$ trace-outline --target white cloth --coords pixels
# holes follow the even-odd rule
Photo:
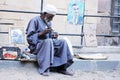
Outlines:
[[[72,45],[70,41],[67,37],[63,37],[64,41],[65,39],[67,43],[69,48],[72,55],[73,57],[74,55]]]
[[[57,8],[55,6],[48,4],[48,6],[47,4],[43,10],[43,12],[46,12],[50,14],[56,15],[57,11]]]

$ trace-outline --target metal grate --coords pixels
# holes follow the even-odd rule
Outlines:
[[[112,16],[120,16],[120,0],[112,0]],[[119,33],[120,31],[120,18],[118,17],[114,18],[111,19],[112,31],[114,33]]]

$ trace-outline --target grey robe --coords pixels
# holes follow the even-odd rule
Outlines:
[[[42,31],[47,28],[46,24],[43,21],[40,17],[41,16],[38,16],[34,18],[30,20],[30,21],[27,27],[26,32],[27,36],[27,40],[29,44],[29,49],[30,47],[31,53],[32,53],[37,55],[37,59],[39,66],[39,72],[42,73],[47,69],[51,67],[55,67],[60,66],[66,64],[68,64],[68,61],[73,59],[73,58],[69,49],[68,45],[66,41],[62,39],[52,39],[49,37],[49,33],[45,35],[42,37],[38,37],[38,33]],[[50,26],[51,24],[49,21],[48,25]],[[73,63],[69,63],[71,64],[66,67],[66,68],[68,67]]]

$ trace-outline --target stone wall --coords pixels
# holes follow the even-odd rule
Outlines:
[[[111,28],[110,22],[110,18],[100,17],[98,18],[97,19],[97,34],[104,34],[108,35],[113,34]],[[110,16],[111,14],[111,0],[98,0],[98,15],[106,16]],[[98,41],[98,45],[101,46],[99,45],[109,46],[118,45],[118,38],[116,37],[97,37]]]
[[[14,44],[10,43],[10,36],[9,36],[10,34],[9,29],[10,31],[11,27],[15,27],[17,28],[19,27],[24,29],[24,33],[29,20],[33,17],[38,15],[40,14],[31,14],[23,13],[7,12],[0,12],[0,23],[3,23],[1,24],[0,25],[0,32],[8,32],[8,34],[0,34],[3,39],[0,39],[0,44],[1,46],[6,45],[15,45],[22,46],[27,45],[26,39],[25,38],[25,43],[23,44]],[[12,1],[6,0],[1,0],[0,3],[0,9],[3,10],[12,10],[21,11],[25,11],[40,12],[40,9],[41,5],[40,1],[36,0],[30,0],[32,1],[24,0],[26,1],[22,0],[15,0],[11,2]],[[54,30],[60,33],[61,35],[61,33],[76,34],[80,34],[81,28],[81,27],[73,25],[69,25],[67,22],[67,15],[66,16],[56,15],[56,16],[53,21],[53,26]],[[68,0],[60,1],[56,3],[56,1],[44,0],[44,5],[48,4],[52,4],[56,6],[58,9],[58,13],[67,14],[68,5]],[[64,37],[68,37],[73,45],[80,45],[80,37],[76,37],[75,35],[75,37],[66,36]],[[8,25],[5,24],[10,24]],[[61,5],[62,3],[62,7]],[[25,34],[24,35],[25,37]],[[74,38],[74,41],[73,39]]]
[[[14,46],[22,46],[27,45],[27,43],[25,37],[25,30],[29,20],[33,17],[37,15],[40,15],[38,14],[29,14],[25,13],[9,12],[0,12],[0,32],[9,32],[7,33],[1,33],[0,36],[3,38],[0,38],[0,46],[7,46],[5,45],[9,46],[13,45]],[[12,0],[14,1],[6,0],[1,0],[0,3],[0,10],[6,10],[21,11],[29,11],[36,12],[40,12],[40,5],[41,7],[40,3],[41,5],[40,1],[36,0]],[[12,44],[10,41],[10,30],[13,28],[22,28],[24,31],[23,30],[24,34],[23,32],[24,39],[24,43],[22,44]]]
[[[25,43],[21,44],[14,44],[10,43],[10,38],[9,33],[10,33],[9,31],[12,27],[19,28],[17,27],[25,29],[24,30],[24,34],[25,32],[25,30],[29,20],[33,17],[36,16],[40,15],[38,14],[33,14],[23,13],[7,12],[0,12],[0,32],[8,32],[8,35],[7,33],[5,34],[0,34],[0,36],[3,38],[0,38],[0,44],[1,46],[6,45],[22,46],[27,45],[26,39],[24,39],[25,41]],[[0,10],[10,10],[25,11],[40,12],[41,2],[41,0],[12,0],[14,1],[6,0],[1,0],[0,3]],[[81,32],[81,26],[77,25],[72,25],[68,24],[67,19],[67,15],[66,16],[64,15],[65,16],[60,15],[56,15],[54,19],[53,20],[53,26],[54,30],[60,33],[67,34],[65,33],[70,34],[80,34]],[[68,4],[69,0],[60,0],[56,2],[56,0],[42,0],[45,2],[42,4],[46,5],[47,4],[51,4],[55,5],[58,9],[58,13],[67,14],[68,7]],[[85,0],[85,14],[88,15],[86,14],[93,15],[97,15],[98,7],[98,0],[91,1],[89,0]],[[80,46],[81,40],[82,39],[78,36],[59,36],[62,37],[68,37],[73,45]],[[98,19],[93,17],[92,18],[88,17],[84,20],[85,24],[89,24],[98,26],[97,23]],[[24,36],[25,38],[25,33]]]

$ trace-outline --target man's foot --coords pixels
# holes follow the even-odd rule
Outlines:
[[[43,73],[40,74],[44,76],[49,76],[49,72],[45,72]]]
[[[51,67],[50,70],[50,72],[57,72],[58,71],[57,67]]]
[[[63,74],[66,75],[73,76],[73,73],[63,70],[59,71],[58,72]]]
[[[40,69],[38,69],[38,70],[41,75],[45,76],[49,76],[49,70],[48,68],[45,72],[41,73],[40,73]]]

